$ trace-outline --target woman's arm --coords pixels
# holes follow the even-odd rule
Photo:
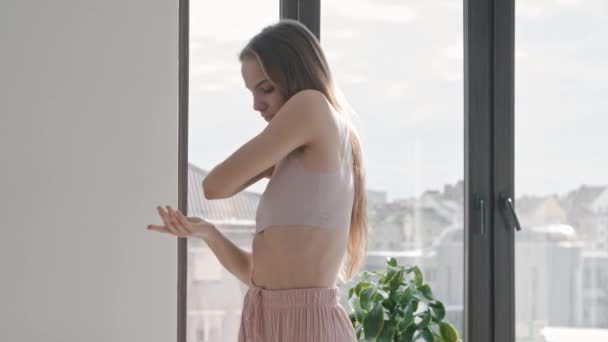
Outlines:
[[[177,210],[173,210],[169,205],[165,209],[158,205],[157,209],[163,220],[164,225],[148,225],[148,229],[170,234],[180,237],[191,238],[199,238],[205,241],[222,265],[232,274],[249,286],[253,267],[253,262],[252,255],[236,246],[219,231],[214,223],[198,217],[185,217]]]
[[[220,262],[226,269],[244,283],[249,286],[253,264],[251,253],[245,251],[241,249],[224,236],[216,227],[213,227],[204,240]],[[272,175],[274,170],[274,165],[268,169],[257,175],[245,184],[238,192],[240,192],[265,177],[269,179]]]
[[[230,197],[256,176],[279,162],[297,148],[311,144],[319,139],[332,115],[331,106],[323,94],[315,90],[306,89],[299,92],[291,97],[278,111],[261,133],[251,139],[213,169],[205,178],[203,182],[205,197],[209,199],[218,199]]]
[[[244,251],[227,238],[214,226],[211,231],[203,239],[215,255],[221,264],[231,273],[244,283],[249,286],[253,267],[253,261],[251,253]]]
[[[220,262],[226,269],[244,283],[249,286],[253,263],[251,253],[245,251],[241,249],[224,236],[216,227],[213,227],[204,240]],[[238,191],[239,192],[243,190],[265,177],[270,179],[274,170],[274,165],[268,169],[253,178]]]
[[[273,166],[254,177],[245,184],[239,189],[238,189],[236,193],[238,193],[244,190],[253,184],[254,184],[263,178],[269,178],[271,177],[274,170],[274,166]]]

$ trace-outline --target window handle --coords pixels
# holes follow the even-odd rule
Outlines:
[[[521,231],[521,226],[519,220],[515,211],[512,199],[505,193],[500,191],[499,195],[499,199],[500,205],[511,217],[515,225],[515,227],[517,231]]]
[[[479,195],[475,195],[475,207],[479,212],[480,236],[481,235],[485,235],[485,213],[486,203],[483,198]]]

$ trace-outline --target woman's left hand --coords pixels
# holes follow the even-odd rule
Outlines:
[[[179,237],[198,237],[204,240],[215,227],[213,223],[197,217],[185,217],[177,210],[173,210],[170,206],[166,206],[166,210],[159,206],[158,205],[157,209],[165,225],[149,225],[147,229],[170,234]]]

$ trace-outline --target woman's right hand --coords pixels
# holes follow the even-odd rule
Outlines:
[[[213,223],[197,217],[185,217],[177,210],[173,210],[170,206],[166,206],[166,210],[159,206],[158,205],[157,209],[165,225],[149,225],[147,229],[169,234],[179,237],[195,237],[203,239],[206,239],[215,227]]]

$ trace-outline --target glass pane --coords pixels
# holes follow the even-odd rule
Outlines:
[[[463,14],[462,1],[406,1],[333,0],[322,2],[321,42],[338,84],[358,114],[355,121],[361,135],[367,179],[370,228],[370,240],[363,270],[386,271],[386,257],[395,257],[401,265],[416,265],[420,267],[434,294],[447,307],[447,318],[458,330],[462,336],[464,316],[463,199]],[[346,290],[359,281],[358,277],[342,287],[342,305],[350,311]]]
[[[516,1],[516,101],[515,105],[516,121],[516,207],[523,230],[516,233],[516,341],[608,341],[608,156],[601,146],[607,147],[608,107],[608,45],[605,40],[608,33],[608,3],[602,0],[580,1],[536,1]]]
[[[252,97],[244,85],[241,75],[238,54],[250,38],[265,26],[279,20],[279,0],[261,0],[257,1],[233,0],[212,2],[190,1],[190,56],[189,133],[188,214],[205,218],[215,222],[224,235],[244,250],[251,251],[252,238],[255,227],[255,211],[260,194],[268,181],[262,180],[245,191],[229,199],[209,201],[202,194],[202,180],[209,171],[266,126],[266,122],[252,108]],[[188,242],[187,301],[187,342],[237,341],[243,297],[247,289],[245,285],[225,269],[203,241],[190,238]]]

